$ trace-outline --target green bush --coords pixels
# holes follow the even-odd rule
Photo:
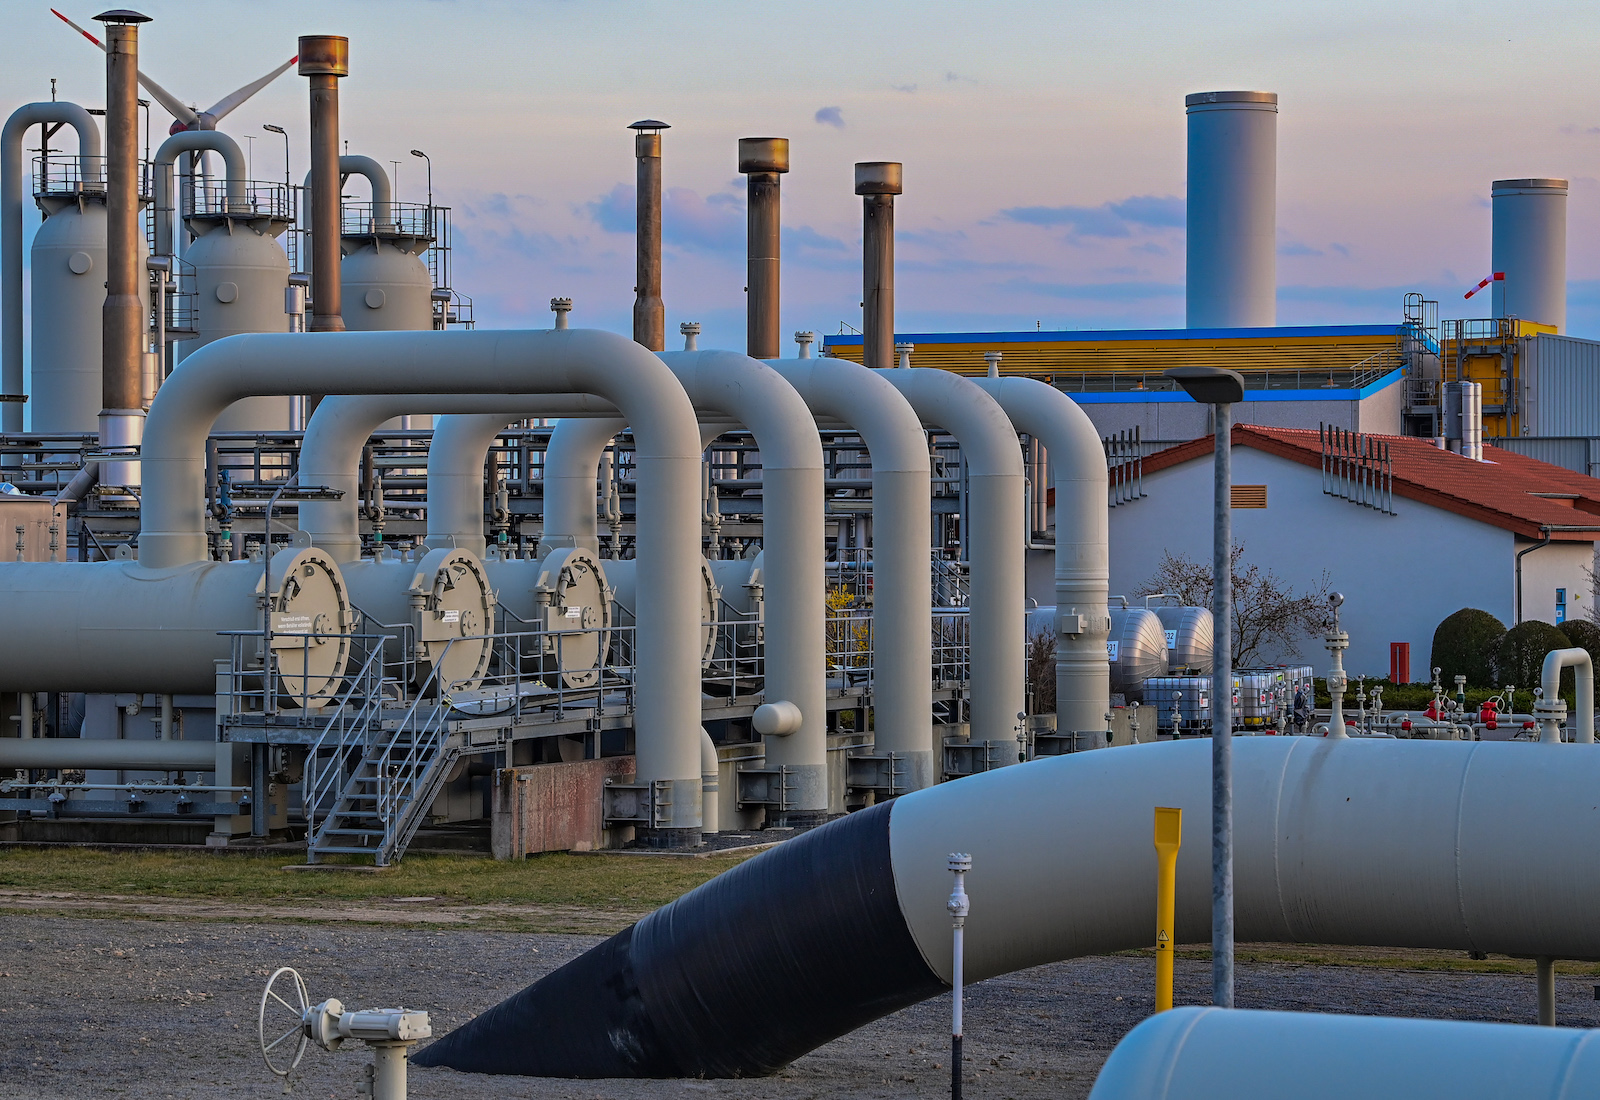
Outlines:
[[[1453,690],[1454,676],[1464,674],[1470,687],[1498,688],[1504,683],[1495,673],[1493,662],[1496,647],[1507,632],[1505,626],[1494,616],[1482,610],[1463,608],[1441,622],[1434,632],[1429,668],[1423,671],[1422,680],[1427,681],[1432,668],[1440,668],[1442,681],[1446,688]]]
[[[1539,685],[1540,672],[1546,655],[1553,650],[1571,648],[1571,642],[1565,633],[1552,624],[1530,619],[1510,629],[1499,639],[1494,652],[1494,669],[1501,684],[1513,684],[1525,691]],[[1569,669],[1563,672],[1561,689],[1564,693],[1571,690],[1573,682],[1573,672]]]
[[[1600,626],[1590,621],[1581,619],[1565,622],[1560,628],[1574,646],[1581,648],[1588,652],[1597,669],[1600,668]]]

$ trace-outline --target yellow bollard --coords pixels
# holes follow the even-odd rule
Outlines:
[[[1157,807],[1154,812],[1154,842],[1158,855],[1158,877],[1156,939],[1156,1012],[1162,1012],[1173,1008],[1175,895],[1177,855],[1181,844],[1182,808]]]

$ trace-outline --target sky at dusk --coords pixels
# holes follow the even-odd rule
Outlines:
[[[551,296],[574,298],[573,324],[629,331],[633,278],[632,120],[665,119],[665,296],[671,347],[680,321],[702,322],[701,347],[744,347],[744,181],[735,171],[739,136],[788,136],[793,170],[784,180],[783,328],[835,333],[860,323],[860,205],[850,186],[855,160],[902,160],[906,191],[898,202],[898,328],[902,331],[1181,326],[1183,322],[1185,93],[1246,87],[1279,93],[1278,227],[1280,324],[1394,323],[1409,289],[1440,299],[1443,317],[1481,315],[1488,302],[1461,294],[1490,270],[1490,180],[1534,176],[1569,177],[1569,332],[1600,337],[1600,80],[1594,75],[1600,4],[1447,2],[1153,3],[737,2],[321,0],[260,3],[147,1],[141,67],[201,108],[289,57],[300,33],[347,34],[353,74],[342,83],[343,131],[351,152],[398,164],[399,198],[421,202],[427,181],[413,147],[432,155],[435,199],[454,210],[457,289],[475,299],[480,327],[546,327]],[[103,103],[103,57],[39,4],[6,0],[0,83],[5,111],[50,93],[94,107]],[[283,142],[264,122],[289,130],[293,178],[305,173],[306,85],[292,70],[224,121],[221,128],[250,147],[254,178],[282,178]],[[86,25],[99,9],[67,3],[66,14]]]

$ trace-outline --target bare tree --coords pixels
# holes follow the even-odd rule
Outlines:
[[[1327,597],[1331,581],[1325,570],[1309,591],[1298,593],[1269,569],[1243,562],[1243,544],[1235,543],[1232,549],[1233,605],[1232,649],[1234,666],[1248,668],[1262,660],[1267,649],[1277,648],[1287,655],[1298,655],[1300,640],[1328,629],[1332,622]],[[1213,566],[1166,550],[1155,574],[1136,589],[1135,596],[1165,593],[1178,597],[1187,606],[1212,607]]]

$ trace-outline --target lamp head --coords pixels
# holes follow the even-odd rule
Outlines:
[[[1163,377],[1177,382],[1195,401],[1206,404],[1230,404],[1242,401],[1244,394],[1243,377],[1236,372],[1218,367],[1202,366],[1184,366],[1170,369],[1163,373]]]

